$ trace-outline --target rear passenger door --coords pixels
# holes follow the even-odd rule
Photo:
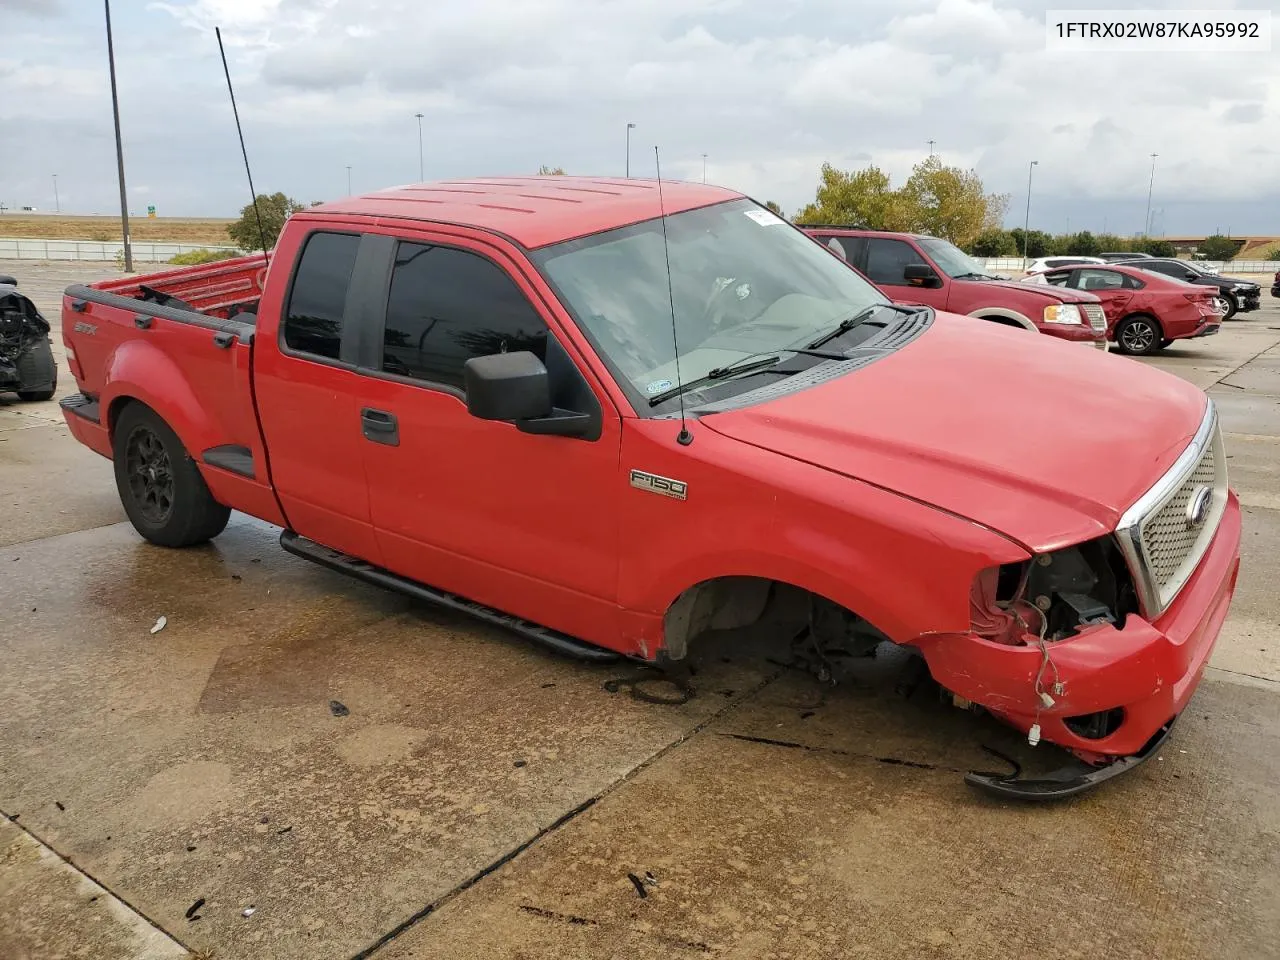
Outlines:
[[[269,456],[273,483],[291,528],[305,537],[377,564],[380,557],[371,521],[359,430],[358,401],[364,381],[355,370],[362,314],[368,305],[371,260],[368,240],[357,233],[315,231],[303,239],[283,303],[276,348],[256,347],[254,383],[258,412]]]
[[[386,237],[389,270],[383,310],[370,329],[359,405],[363,418],[362,457],[369,480],[371,514],[385,566],[397,573],[582,638],[616,645],[617,545],[616,499],[619,494],[620,418],[600,386],[549,328],[550,305],[511,254],[481,241],[425,234],[412,239]],[[530,435],[511,424],[473,418],[464,404],[463,367],[468,358],[530,350],[546,364],[556,405],[599,414],[599,435],[587,438]]]
[[[865,260],[864,275],[894,300],[922,303],[940,310],[946,310],[948,288],[946,279],[912,244],[900,239],[873,236],[865,238]],[[938,287],[910,285],[904,275],[905,268],[911,265],[926,266],[936,274],[942,282]]]

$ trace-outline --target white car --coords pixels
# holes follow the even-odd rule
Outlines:
[[[1053,256],[1036,259],[1026,267],[1026,274],[1039,274],[1047,271],[1064,267],[1082,264],[1103,264],[1107,262],[1103,258],[1087,256]]]

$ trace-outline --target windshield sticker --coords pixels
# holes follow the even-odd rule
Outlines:
[[[743,211],[746,216],[763,226],[770,226],[783,224],[786,222],[769,211],[764,209],[750,209]]]
[[[663,392],[672,388],[672,381],[663,379],[649,383],[645,388],[648,395],[653,396]]]

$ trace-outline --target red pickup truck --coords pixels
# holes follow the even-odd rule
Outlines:
[[[1065,340],[1088,343],[1101,350],[1108,350],[1106,315],[1098,298],[1088,293],[1060,288],[1033,287],[987,275],[969,256],[945,240],[928,236],[806,224],[801,228],[851,264],[898,302],[921,303],[952,313],[962,314],[1042,333]]]
[[[114,463],[120,497],[141,536],[174,548],[215,537],[234,508],[280,526],[288,551],[368,581],[477,615],[568,653],[679,662],[702,631],[769,620],[797,655],[868,654],[886,640],[915,647],[956,704],[977,706],[1076,755],[1062,776],[1031,781],[971,774],[971,782],[1012,795],[1060,795],[1087,788],[1149,757],[1194,692],[1236,586],[1240,524],[1214,408],[1202,391],[1161,371],[976,320],[888,303],[882,293],[787,222],[742,195],[700,184],[665,183],[665,216],[653,181],[556,178],[428,183],[335,202],[291,216],[271,258],[248,258],[203,276],[186,270],[66,290],[62,332],[79,393],[62,402],[73,435]]]

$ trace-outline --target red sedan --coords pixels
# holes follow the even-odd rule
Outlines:
[[[1222,319],[1221,309],[1214,290],[1125,266],[1076,265],[1029,277],[1024,282],[1049,284],[1090,292],[1101,300],[1107,319],[1107,338],[1116,343],[1120,353],[1150,355],[1170,345],[1174,340],[1206,336],[1218,333]]]

